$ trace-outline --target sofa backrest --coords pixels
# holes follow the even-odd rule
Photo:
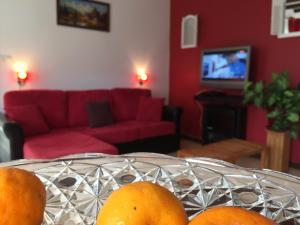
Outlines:
[[[88,126],[88,119],[86,110],[86,106],[88,102],[108,100],[110,104],[113,115],[116,121],[120,121],[133,120],[136,118],[137,110],[140,96],[151,96],[151,91],[146,89],[124,88],[118,88],[110,90],[97,90],[75,91],[67,91],[68,101],[68,124],[70,127],[79,126]]]
[[[117,121],[135,120],[136,118],[138,108],[139,100],[141,96],[150,97],[151,95],[151,90],[147,89],[127,88],[117,88],[112,90],[112,109],[114,117]]]
[[[86,109],[86,105],[90,102],[107,100],[111,103],[111,91],[109,90],[86,90],[84,91],[69,91],[67,92],[68,100],[68,125],[72,127],[77,126],[87,126],[88,124],[88,119]]]
[[[13,91],[7,92],[4,96],[4,110],[8,113],[9,108],[16,106],[33,105],[38,106],[45,120],[50,128],[63,128],[67,126],[67,99],[65,91],[53,90],[23,90],[21,91]]]
[[[151,96],[151,91],[147,89],[127,88],[117,88],[110,90],[103,90],[105,89],[93,90],[64,91],[56,90],[36,90],[14,91],[7,92],[4,96],[4,107],[5,111],[9,110],[9,107],[27,105],[34,105],[38,106],[47,123],[51,129],[56,128],[60,128],[82,126],[88,126],[88,119],[86,110],[86,106],[88,102],[108,100],[111,104],[112,113],[116,121],[134,120],[136,117],[140,96]]]

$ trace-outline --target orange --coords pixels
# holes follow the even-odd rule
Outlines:
[[[276,223],[258,213],[237,207],[219,207],[217,208],[212,208],[205,211],[196,216],[189,224],[190,225],[221,225],[219,224],[226,225],[276,225]]]
[[[106,201],[98,215],[97,221],[97,225],[187,225],[188,222],[187,217],[182,204],[172,193],[165,188],[149,182],[138,182],[136,183],[128,184],[113,192]]]
[[[13,168],[0,168],[0,225],[41,225],[43,218],[43,214],[45,206],[46,198],[46,194],[45,189],[41,181],[36,176],[29,172],[24,170]]]

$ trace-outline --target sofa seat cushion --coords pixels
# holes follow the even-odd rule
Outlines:
[[[135,125],[119,123],[115,124],[97,128],[88,128],[90,127],[77,128],[76,130],[81,132],[89,136],[92,136],[98,139],[102,140],[111,144],[116,144],[125,143],[137,140],[139,139],[138,134],[138,130],[136,126]]]
[[[163,121],[157,122],[125,121],[127,122],[120,122],[116,124],[108,126],[97,128],[90,128],[86,127],[82,128],[76,128],[76,130],[82,132],[82,133],[96,138],[102,140],[111,144],[118,144],[130,142],[139,140],[147,138],[162,136],[167,135],[171,135],[175,134],[175,124],[172,122]]]
[[[154,122],[138,121],[126,121],[128,122],[123,122],[123,125],[126,126],[136,127],[138,130],[138,135],[139,139],[142,139],[155,137],[169,135],[174,135],[176,132],[175,124],[173,122],[165,121]]]
[[[97,153],[118,154],[118,150],[113,146],[100,140],[94,138],[77,132],[66,129],[59,130],[54,130],[47,134],[43,135],[36,136],[26,139],[24,146],[24,159],[53,159],[59,157],[65,156],[70,154],[83,153]]]

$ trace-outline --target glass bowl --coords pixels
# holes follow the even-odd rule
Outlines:
[[[287,174],[266,170],[245,169],[222,161],[205,158],[193,158],[181,159],[158,154],[142,153],[137,153],[128,155],[114,156],[99,154],[93,154],[73,155],[51,161],[35,161],[21,160],[8,163],[2,163],[1,166],[13,166],[33,171],[45,185],[47,192],[47,202],[43,225],[63,224],[68,225],[93,225],[99,210],[111,192],[128,183],[140,181],[148,181],[157,183],[167,188],[181,200],[190,219],[205,209],[217,206],[238,206],[256,211],[280,224],[300,224],[300,208],[299,204],[300,182],[299,178]]]

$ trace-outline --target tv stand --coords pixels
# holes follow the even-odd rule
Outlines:
[[[204,92],[195,96],[194,98],[197,102],[199,106],[202,111],[202,118],[200,122],[202,129],[202,140],[204,144],[206,144],[226,139],[233,138],[245,138],[246,126],[246,108],[242,102],[244,97],[222,94],[224,95],[211,95]]]
[[[223,92],[215,91],[208,91],[195,95],[194,98],[195,100],[202,104],[207,105],[205,104],[214,105],[238,105],[242,106],[243,104],[243,98],[242,96],[228,95]]]
[[[205,97],[219,97],[227,95],[221,90],[208,90],[210,91],[205,91],[198,94],[198,96]]]

